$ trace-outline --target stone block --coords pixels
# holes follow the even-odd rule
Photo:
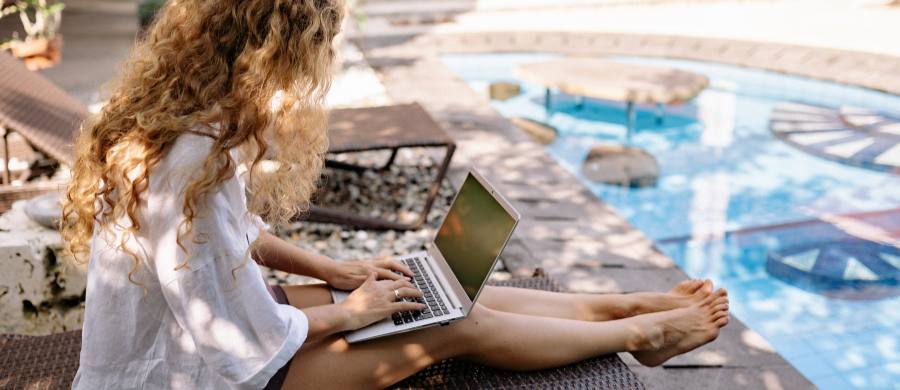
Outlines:
[[[510,121],[528,135],[531,139],[540,144],[545,145],[552,143],[556,139],[558,132],[556,128],[550,125],[526,118],[514,118]],[[492,99],[494,94],[492,85]]]
[[[622,145],[598,145],[591,149],[582,166],[582,173],[591,181],[630,187],[643,187],[654,186],[660,173],[660,167],[654,156],[641,149]]]
[[[489,95],[492,100],[507,100],[513,97],[518,96],[521,92],[521,88],[518,83],[510,82],[494,82],[489,85]]]
[[[0,333],[26,333],[37,334],[79,328],[82,309],[80,303],[86,287],[86,265],[75,264],[73,259],[63,256],[62,240],[58,232],[45,228],[30,220],[24,212],[26,201],[19,201],[14,204],[11,210],[0,217],[0,270],[0,315]]]

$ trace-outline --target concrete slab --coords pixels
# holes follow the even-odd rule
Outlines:
[[[673,266],[672,261],[654,249],[652,245],[643,234],[634,230],[626,230],[619,234],[608,234],[603,239],[589,240],[555,240],[529,241],[525,244],[536,258],[552,258],[559,264],[576,264],[586,261],[604,262],[604,259],[613,259],[614,263],[633,268],[664,268]]]
[[[591,293],[626,293],[642,291],[666,291],[679,282],[687,278],[683,272],[676,268],[646,268],[642,269],[630,268],[621,268],[602,264],[592,265],[586,262],[556,267],[545,268],[546,272],[560,282],[567,290],[572,291]]]
[[[629,366],[649,389],[682,390],[711,389],[753,389],[776,390],[793,390],[816,389],[816,387],[789,365],[760,368],[729,367],[713,368],[670,369],[660,368],[649,368],[641,366]]]

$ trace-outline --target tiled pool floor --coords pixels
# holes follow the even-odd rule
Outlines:
[[[624,115],[621,104],[590,100],[580,109],[571,96],[555,96],[553,111],[543,109],[543,88],[522,82],[523,94],[505,101],[493,101],[494,108],[506,117],[524,117],[549,123],[559,130],[559,138],[546,149],[566,168],[649,237],[691,277],[708,278],[729,289],[733,314],[767,339],[794,366],[822,389],[895,388],[900,384],[900,277],[895,272],[900,265],[889,256],[900,246],[900,215],[895,210],[900,209],[900,176],[832,162],[805,153],[774,138],[767,128],[771,111],[778,103],[793,102],[836,108],[844,106],[862,107],[895,116],[900,108],[900,97],[851,87],[726,66],[693,62],[624,58],[645,64],[672,66],[705,74],[711,78],[711,87],[688,105],[667,108],[664,125],[656,126],[651,106],[639,110],[633,143],[654,155],[663,169],[655,187],[636,189],[590,183],[580,172],[581,164],[591,147],[601,142],[622,142]],[[476,89],[485,88],[491,81],[515,81],[511,70],[518,64],[554,58],[548,55],[527,54],[519,55],[446,55],[443,62]],[[780,264],[767,264],[772,257],[799,267],[797,272],[772,272]],[[828,247],[820,264],[803,256],[815,246]],[[814,278],[817,273],[840,279],[859,279],[863,282],[828,284]],[[880,278],[877,289],[865,289],[873,277]],[[850,259],[885,252],[887,257]]]
[[[766,270],[767,255],[777,249],[805,242],[804,237],[814,236],[821,243],[831,243],[843,239],[846,232],[831,222],[818,221],[728,234],[721,239],[709,240],[677,239],[659,243],[661,249],[674,258],[680,259],[680,265],[685,272],[695,277],[709,277],[728,287],[730,296],[735,303],[732,312],[768,340],[782,356],[822,388],[889,388],[900,382],[900,336],[897,331],[900,324],[900,288],[896,283],[880,286],[873,291],[855,286],[842,286],[839,280],[810,286],[805,279],[776,278]],[[845,226],[853,224],[857,229],[878,227],[887,237],[900,238],[900,210],[861,218],[846,218],[842,220]],[[888,298],[872,299],[867,294],[888,294]]]

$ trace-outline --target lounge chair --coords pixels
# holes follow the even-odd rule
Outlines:
[[[5,53],[0,52],[0,151],[3,155],[4,164],[0,168],[0,212],[7,210],[14,200],[25,199],[46,192],[58,190],[63,183],[55,181],[39,181],[27,182],[22,185],[10,185],[10,173],[6,164],[9,159],[8,133],[15,132],[22,136],[32,146],[49,157],[63,164],[71,165],[73,160],[72,147],[74,135],[82,122],[88,115],[86,107],[38,73],[28,70],[20,61]]]
[[[445,149],[444,156],[433,182],[429,188],[422,211],[415,221],[406,223],[379,218],[361,216],[347,211],[315,206],[297,219],[319,222],[337,223],[358,228],[386,230],[386,229],[405,230],[417,229],[423,225],[435,200],[455,150],[455,143],[418,103],[362,108],[337,109],[330,112],[329,131],[329,153],[338,154],[377,150],[390,150],[391,154],[383,167],[363,167],[332,160],[326,161],[326,165],[334,168],[355,170],[374,169],[383,170],[389,168],[394,161],[399,149],[417,147],[437,147]]]
[[[459,360],[449,360],[437,363],[398,384],[397,389],[444,388],[457,389],[522,389],[549,388],[610,389],[644,389],[644,385],[616,354],[593,358],[561,368],[529,372],[513,372],[493,369],[480,365]],[[45,336],[0,335],[0,389],[66,389],[70,387],[79,363],[81,331],[73,331]],[[534,278],[509,280],[492,284],[561,292],[559,284],[538,272]]]

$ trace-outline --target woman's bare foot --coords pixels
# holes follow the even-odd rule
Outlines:
[[[618,319],[631,317],[643,314],[654,313],[687,307],[702,301],[712,293],[712,282],[709,280],[686,280],[681,282],[666,293],[647,292],[633,293],[625,295],[623,299],[618,302],[622,305],[622,309],[613,316]]]
[[[689,279],[681,282],[670,290],[668,294],[679,296],[691,296],[699,292],[705,292],[708,296],[712,291],[712,282],[708,279],[704,280],[696,279]]]
[[[696,303],[701,302],[709,296],[713,290],[713,285],[711,280],[690,279],[681,282],[668,292],[669,297],[675,302],[676,308],[687,307]]]
[[[723,289],[719,289],[701,301],[687,307],[639,316],[632,318],[638,322],[643,339],[638,342],[632,355],[645,366],[654,367],[663,363],[674,356],[685,353],[714,340],[718,335],[719,329],[728,323],[728,303],[727,292]]]

